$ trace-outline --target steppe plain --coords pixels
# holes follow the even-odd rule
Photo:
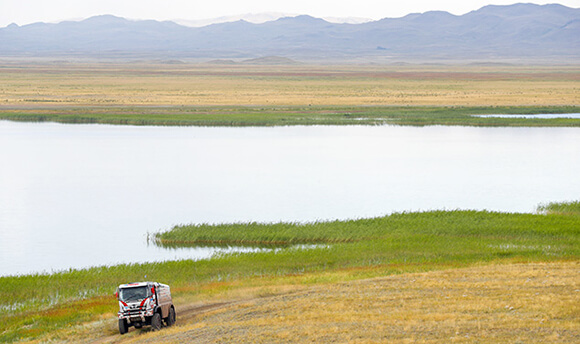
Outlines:
[[[83,63],[19,64],[14,62],[0,64],[0,118],[20,120],[128,124],[179,125],[285,125],[308,124],[382,124],[387,121],[392,124],[436,124],[440,115],[464,115],[459,120],[446,118],[439,124],[493,125],[492,120],[475,120],[464,117],[471,114],[502,113],[578,112],[580,69],[578,65],[545,66],[507,65],[344,65],[336,66],[314,65],[262,65],[226,63],[186,64],[124,63],[110,64]],[[510,125],[528,125],[534,121],[513,121]],[[498,125],[508,125],[509,120],[500,120]],[[550,125],[545,121],[540,125]]]
[[[56,63],[50,64],[6,64],[0,64],[0,105],[78,105],[87,106],[104,105],[201,106],[303,106],[307,105],[344,106],[402,105],[433,106],[469,106],[580,105],[578,90],[580,66],[424,65],[356,65],[331,66],[315,65],[290,65],[274,66],[235,64],[147,64],[143,63],[97,64]]]

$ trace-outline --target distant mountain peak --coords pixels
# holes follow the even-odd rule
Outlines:
[[[303,27],[314,26],[318,26],[332,24],[323,19],[314,17],[309,15],[300,15],[293,17],[284,17],[277,20],[273,22],[277,25],[290,25]]]
[[[408,20],[420,20],[424,21],[429,20],[429,21],[438,20],[449,20],[453,18],[458,17],[448,12],[444,11],[426,11],[428,12],[420,13],[411,13],[401,19]],[[386,20],[392,20],[390,18]]]
[[[516,4],[504,5],[487,5],[477,10],[470,12],[471,13],[476,12],[483,13],[487,13],[491,12],[495,13],[500,12],[504,14],[512,15],[516,15],[520,16],[528,14],[528,13],[537,11],[543,8],[547,9],[549,5],[541,5],[530,3],[514,3]]]
[[[423,12],[423,16],[436,17],[457,17],[457,16],[445,11],[428,11],[424,13]]]
[[[303,15],[305,14],[301,15],[288,17],[283,17],[277,20],[278,21],[284,21],[303,22],[305,23],[310,22],[327,22],[323,19],[314,17],[309,15]]]
[[[104,15],[99,15],[90,17],[82,21],[85,22],[98,22],[102,23],[119,22],[126,22],[131,20],[128,20],[128,19],[109,14],[102,14]]]

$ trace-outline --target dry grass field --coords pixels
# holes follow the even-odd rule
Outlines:
[[[176,106],[228,106],[285,106],[330,105],[335,106],[384,105],[477,106],[543,106],[580,105],[580,66],[487,66],[465,65],[461,66],[429,65],[382,66],[376,65],[326,66],[303,65],[277,66],[189,64],[152,64],[136,63],[114,64],[18,64],[0,63],[0,105],[23,107],[113,105]]]
[[[174,334],[161,334],[155,342],[183,342],[212,343],[232,341],[250,343],[340,342],[345,343],[409,343],[413,342],[436,343],[549,343],[578,343],[580,339],[580,264],[568,263],[500,265],[403,275],[329,285],[280,296],[255,300],[204,317],[188,327],[181,328]]]
[[[299,342],[370,343],[578,343],[580,339],[580,266],[578,262],[551,262],[553,263],[500,264],[448,270],[406,274],[315,286],[277,286],[278,294],[256,297],[256,290],[249,289],[244,301],[243,290],[235,290],[236,303],[229,300],[213,301],[214,307],[198,307],[199,313],[187,314],[188,305],[181,305],[182,315],[177,327],[156,332],[134,330],[122,337],[117,334],[112,320],[103,320],[70,332],[66,338],[82,341],[104,343],[219,343],[226,342],[249,343],[295,343]]]

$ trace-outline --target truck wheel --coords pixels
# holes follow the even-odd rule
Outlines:
[[[176,315],[175,310],[172,306],[169,311],[169,315],[168,316],[165,320],[166,323],[168,327],[169,327],[175,324],[176,319]]]
[[[128,332],[128,327],[126,319],[119,319],[118,324],[119,322],[119,331],[121,335],[122,335]]]
[[[161,316],[159,313],[155,313],[152,318],[151,323],[151,324],[153,331],[157,331],[161,329]]]

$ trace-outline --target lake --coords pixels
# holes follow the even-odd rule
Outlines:
[[[100,125],[70,125],[51,123],[23,123],[0,121],[0,275],[58,271],[70,268],[189,258],[206,258],[223,248],[163,249],[147,242],[147,234],[171,228],[175,224],[194,223],[308,221],[373,217],[395,212],[440,209],[482,209],[512,212],[533,212],[540,202],[578,200],[580,196],[580,128],[511,128],[364,126],[309,126],[260,128],[150,127]]]

